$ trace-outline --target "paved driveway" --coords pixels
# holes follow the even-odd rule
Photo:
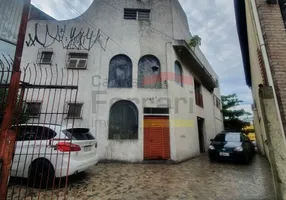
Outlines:
[[[88,172],[70,178],[68,188],[67,199],[81,200],[101,199],[99,200],[111,199],[136,200],[145,199],[149,200],[154,199],[190,199],[206,200],[210,199],[223,200],[262,200],[260,199],[270,200],[274,199],[274,190],[272,184],[272,178],[269,165],[265,159],[257,155],[253,163],[248,166],[236,164],[224,163],[210,163],[207,156],[202,156],[198,158],[176,165],[147,164],[143,165],[139,164],[99,164]],[[14,194],[13,199],[24,198],[31,199],[31,196],[38,197],[38,191],[29,189],[25,195],[26,188],[22,189],[19,197],[19,189],[23,186],[17,185],[14,188]],[[64,193],[64,189],[53,190],[54,199],[63,199]],[[40,195],[42,199],[50,199],[52,191],[41,191]],[[8,199],[11,199],[12,187],[10,187]]]

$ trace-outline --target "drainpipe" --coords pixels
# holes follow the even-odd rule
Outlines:
[[[168,61],[169,55],[168,50],[169,50],[168,46],[172,45],[172,41],[170,41],[165,43],[165,47],[166,65],[166,71],[164,76],[166,80],[165,79],[164,84],[161,80],[162,84],[162,87],[166,82],[167,96],[167,102],[169,110],[172,108],[171,103],[172,105],[172,101],[168,101],[170,100],[169,91],[169,77],[170,75],[168,67],[169,66]],[[171,160],[175,160],[177,159],[176,150],[174,145],[172,145],[172,141],[176,141],[173,139],[173,135],[175,134],[171,134],[172,132],[170,132],[172,130],[174,129],[172,128],[170,128],[170,131],[169,137],[170,137],[170,154]],[[169,116],[171,119],[172,120],[171,116]],[[171,124],[173,124],[173,120],[172,122]],[[171,114],[170,112],[169,115]],[[170,121],[168,122],[170,123]]]
[[[274,86],[273,78],[271,73],[269,60],[268,57],[267,53],[263,36],[259,18],[257,9],[256,5],[255,0],[250,0],[254,18],[259,41],[259,43],[261,50],[267,76],[267,78],[269,86],[272,86],[273,93],[276,106],[277,113],[279,113],[278,117],[281,130],[282,130],[284,140],[285,140],[285,136],[284,129],[282,121],[278,102],[276,92]]]

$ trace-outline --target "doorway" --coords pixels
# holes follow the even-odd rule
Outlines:
[[[144,159],[147,160],[169,160],[170,158],[170,148],[169,127],[169,117],[167,116],[145,116],[144,119]]]
[[[199,144],[200,149],[200,153],[205,153],[205,145],[204,130],[204,123],[205,123],[203,118],[197,117],[198,132]]]

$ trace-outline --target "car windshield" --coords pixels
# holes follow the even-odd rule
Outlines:
[[[225,139],[225,141],[230,142],[240,142],[240,134],[226,134]]]
[[[231,133],[227,134],[219,134],[215,137],[214,141],[223,142],[240,142],[240,134],[238,133]]]

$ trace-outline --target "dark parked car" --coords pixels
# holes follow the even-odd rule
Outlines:
[[[208,150],[209,156],[209,157],[211,161],[224,159],[225,160],[235,160],[242,161],[246,163],[250,163],[255,153],[255,148],[253,144],[247,136],[241,133],[235,132],[222,132],[224,133],[219,133],[215,138],[211,140],[211,143]]]

